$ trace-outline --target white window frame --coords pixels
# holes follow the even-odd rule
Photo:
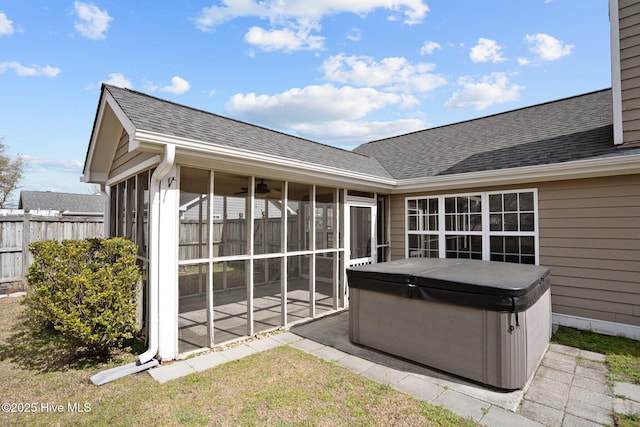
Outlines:
[[[409,235],[438,235],[438,250],[440,258],[446,258],[446,236],[473,235],[482,235],[482,260],[490,260],[491,255],[490,240],[491,236],[534,237],[535,265],[539,265],[539,223],[538,188],[524,188],[522,189],[508,189],[496,191],[484,191],[414,196],[405,197],[404,221],[405,225],[405,258],[410,256]],[[534,231],[490,231],[490,215],[489,196],[497,194],[520,193],[533,192]],[[468,197],[471,196],[481,196],[482,231],[446,231],[445,201],[446,198],[455,197]],[[416,201],[423,199],[438,199],[438,231],[431,231],[419,230],[409,230],[408,214],[410,201]]]

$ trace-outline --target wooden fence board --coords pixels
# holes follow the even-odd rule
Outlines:
[[[0,216],[0,283],[25,281],[27,271],[32,261],[32,257],[29,251],[30,244],[37,241],[52,239],[57,240],[76,240],[103,236],[103,219],[99,217],[71,217],[49,216],[38,216],[27,214],[11,215]]]

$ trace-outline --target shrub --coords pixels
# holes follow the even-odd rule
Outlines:
[[[136,295],[140,274],[136,262],[136,245],[125,238],[102,239],[67,240],[60,242],[50,240],[31,243],[30,249],[34,259],[29,269],[27,278],[30,286],[25,302],[30,309],[28,313],[33,324],[39,327],[53,327],[67,343],[101,354],[108,354],[111,350],[121,347],[125,340],[132,338],[136,332]]]

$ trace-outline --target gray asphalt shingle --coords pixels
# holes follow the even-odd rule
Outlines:
[[[105,85],[105,89],[110,93],[137,129],[251,151],[314,164],[386,178],[392,178],[375,158],[289,135],[207,112],[174,103],[131,90]]]
[[[619,150],[614,146],[611,90],[603,90],[468,121],[434,128],[364,144],[356,148],[356,152],[377,158],[396,179],[421,178],[425,177],[558,163],[605,156],[624,155],[624,150]]]
[[[19,208],[26,210],[54,210],[62,212],[87,213],[103,213],[105,204],[105,200],[104,195],[65,193],[46,191],[22,191],[20,195]]]
[[[137,129],[255,152],[383,178],[408,179],[560,163],[579,160],[639,153],[640,149],[619,150],[613,143],[612,95],[610,89],[602,90],[481,118],[425,130],[362,144],[351,152],[174,103],[131,90],[105,85],[104,89],[110,93]]]

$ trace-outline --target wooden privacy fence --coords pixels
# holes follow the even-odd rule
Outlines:
[[[212,257],[227,255],[233,255],[246,254],[246,220],[242,219],[225,220],[215,220],[213,224],[213,252]],[[208,242],[207,224],[194,220],[181,220],[179,232],[180,240],[179,246],[180,260],[207,258]],[[281,240],[282,218],[263,218],[254,220],[254,253],[272,253],[281,251]],[[288,217],[288,241],[303,245],[307,242],[298,242],[300,233],[299,228],[303,225],[298,222],[298,217]]]
[[[44,240],[74,240],[86,238],[103,237],[103,217],[97,217],[36,216],[28,214],[16,215],[0,216],[0,285],[11,282],[21,282],[25,280],[27,271],[32,261],[32,256],[29,250],[29,246],[32,242]]]

